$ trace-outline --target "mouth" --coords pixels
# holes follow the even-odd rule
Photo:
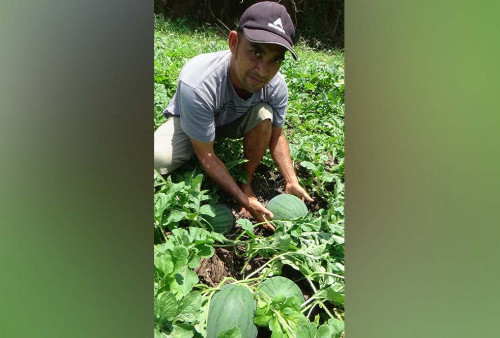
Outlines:
[[[253,85],[257,87],[263,85],[264,83],[264,79],[263,79],[259,77],[253,76],[249,76],[250,80]]]

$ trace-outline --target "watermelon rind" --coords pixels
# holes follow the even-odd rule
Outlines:
[[[232,284],[222,286],[222,289],[211,298],[209,308],[207,322],[207,338],[216,338],[219,332],[229,330],[238,327],[240,330],[242,338],[257,338],[257,328],[253,322],[254,312],[256,308],[256,302],[251,292],[244,286]]]
[[[308,211],[307,207],[301,199],[293,195],[289,194],[280,194],[271,199],[267,204],[266,208],[273,213],[274,220],[286,220],[293,219],[307,215]]]
[[[280,276],[276,276],[265,280],[259,285],[258,289],[263,292],[267,295],[272,299],[278,296],[284,296],[285,298],[292,297],[296,297],[298,301],[302,304],[305,300],[302,292],[295,282],[285,277]]]
[[[206,221],[211,225],[213,231],[215,232],[224,234],[229,232],[233,228],[234,220],[232,212],[228,207],[223,205],[218,204],[213,206],[213,210],[215,214],[213,217],[209,216],[205,216]]]

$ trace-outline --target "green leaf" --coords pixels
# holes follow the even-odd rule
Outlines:
[[[191,242],[189,238],[188,232],[184,229],[182,228],[172,229],[172,233],[174,236],[173,240],[178,244],[188,246]]]
[[[167,195],[163,193],[156,193],[154,197],[154,219],[157,224],[160,224],[161,222],[162,217],[165,210],[168,207],[169,203],[169,199]]]
[[[331,286],[326,289],[326,295],[327,299],[331,301],[336,304],[344,305],[344,296],[345,298],[344,292],[341,292],[334,289],[333,286]]]
[[[198,250],[198,255],[203,258],[208,258],[212,257],[215,252],[213,246],[211,245],[204,244],[197,246]]]
[[[163,217],[161,226],[167,226],[167,227],[173,223],[176,223],[186,218],[187,217],[187,213],[183,211],[177,210],[172,210],[165,219],[165,217]]]
[[[344,323],[336,318],[332,318],[327,321],[328,322],[322,325],[318,328],[317,335],[318,338],[323,337],[341,338],[341,333],[342,333],[344,329]]]
[[[307,161],[301,161],[300,165],[310,170],[314,173],[318,172],[319,170],[319,169],[314,163]]]
[[[173,293],[169,292],[163,292],[155,297],[154,302],[154,313],[155,323],[161,325],[165,325],[169,321],[173,320],[177,313],[178,309],[177,301]]]
[[[179,302],[178,313],[175,319],[177,321],[193,323],[198,321],[201,315],[202,301],[202,297],[200,292],[191,292]]]
[[[165,276],[173,272],[174,268],[174,264],[172,258],[171,251],[169,250],[167,251],[162,253],[154,257],[154,261],[155,271],[156,271],[162,275]]]
[[[183,246],[177,246],[172,250],[172,255],[174,263],[174,271],[172,272],[178,272],[180,271],[187,265],[188,261],[189,252],[187,248]]]
[[[275,236],[274,242],[273,245],[277,248],[283,251],[288,251],[292,249],[295,251],[296,249],[297,248],[292,245],[291,246],[292,240],[290,236],[291,235],[283,235],[279,236]]]
[[[163,332],[162,332],[157,328],[155,328],[154,331],[154,338],[168,338],[168,336]]]
[[[239,219],[235,222],[238,224],[239,224],[246,233],[248,235],[252,238],[255,238],[254,231],[254,226],[250,220],[246,219]]]
[[[257,314],[254,318],[254,324],[258,326],[265,327],[267,327],[271,318],[273,318],[269,315],[261,315],[257,316]]]
[[[303,318],[297,322],[295,330],[296,332],[296,337],[299,338],[314,338],[316,337],[321,338],[326,337],[330,338],[330,336],[318,336],[316,335],[317,331],[316,324],[309,322],[305,316],[303,316]]]
[[[206,204],[206,205],[201,206],[200,210],[199,210],[201,214],[212,217],[215,217],[215,208],[211,205]]]
[[[269,328],[273,333],[272,337],[283,337],[283,333],[284,334],[279,323],[278,319],[274,316],[272,316],[269,322]]]
[[[188,264],[189,267],[193,269],[197,268],[201,264],[200,257],[196,255],[193,255],[189,261]]]
[[[193,286],[199,282],[197,274],[186,265],[179,273],[175,274],[174,279],[171,283],[171,288],[172,292],[176,295],[177,299],[180,299],[188,294],[192,290]]]
[[[193,325],[183,323],[181,324],[175,324],[174,323],[172,332],[168,335],[168,337],[177,338],[191,338],[195,336],[197,332],[196,331]]]

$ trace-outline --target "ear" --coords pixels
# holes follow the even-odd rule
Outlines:
[[[236,31],[232,30],[229,34],[228,42],[229,46],[229,48],[232,54],[235,54],[237,48],[238,42],[238,36]]]

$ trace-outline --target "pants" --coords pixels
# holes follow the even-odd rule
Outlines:
[[[180,116],[172,116],[154,132],[154,167],[160,174],[165,175],[170,173],[184,164],[194,155],[194,151],[189,136],[184,133],[180,126]],[[265,103],[258,103],[249,108],[246,114],[234,121],[226,125],[216,128],[216,138],[241,138],[263,121],[267,119],[273,120],[273,111],[271,106]]]

